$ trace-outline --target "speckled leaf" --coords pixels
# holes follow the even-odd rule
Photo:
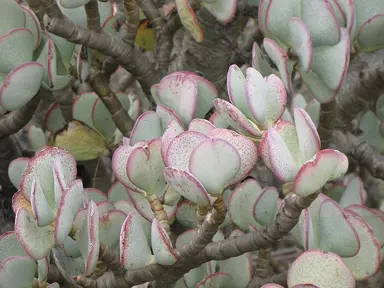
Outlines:
[[[192,152],[189,161],[189,171],[199,179],[208,193],[214,196],[221,194],[223,189],[233,181],[239,171],[241,164],[241,158],[235,147],[227,141],[222,139],[208,139],[199,144]]]
[[[143,147],[135,147],[128,158],[127,165],[127,175],[129,179],[135,186],[149,194],[161,196],[164,194],[166,185],[163,174],[164,168],[164,163],[161,156],[161,139],[154,139]]]
[[[20,157],[22,158],[17,158],[10,162],[9,166],[8,167],[8,176],[13,185],[18,189],[20,188],[20,183],[22,175],[31,159],[26,157]]]
[[[216,128],[210,121],[203,119],[198,119],[196,118],[192,120],[188,128],[189,131],[193,131],[201,133],[208,136],[210,132]]]
[[[305,0],[301,2],[301,18],[308,28],[311,36],[312,40],[314,46],[329,46],[334,45],[339,42],[340,38],[340,27],[333,9],[329,1],[325,0]]]
[[[162,137],[163,132],[159,115],[154,111],[147,111],[140,115],[136,121],[131,133],[130,138],[130,143],[131,147],[140,141],[150,141],[154,139]]]
[[[344,262],[348,267],[350,269],[356,280],[365,280],[374,274],[378,270],[380,262],[380,245],[375,236],[369,224],[360,217],[353,213],[346,211],[346,215],[347,219],[355,230],[360,241],[360,248],[358,252],[355,256],[351,257],[343,258]]]
[[[87,210],[87,214],[84,222],[82,226],[75,236],[76,241],[85,263],[85,268],[84,275],[87,276],[91,275],[96,267],[97,262],[99,255],[100,242],[99,235],[99,215],[97,207],[95,202],[91,201],[88,206]]]
[[[293,49],[299,58],[303,71],[308,72],[311,67],[312,63],[313,50],[312,49],[312,41],[311,34],[307,26],[301,19],[294,17],[289,22],[289,30],[290,36],[292,43]]]
[[[156,262],[162,265],[172,265],[176,262],[178,258],[173,248],[172,247],[172,243],[167,233],[156,218],[152,221],[151,238],[151,244],[154,255]]]
[[[257,221],[256,221],[252,212],[255,204],[257,200],[262,194],[262,189],[258,182],[252,178],[246,180],[235,188],[229,198],[228,205],[228,214],[233,223],[237,225],[241,230],[248,231],[250,224],[254,226],[258,225]]]
[[[42,227],[39,227],[36,220],[31,213],[24,208],[20,208],[17,212],[15,222],[15,231],[18,238],[21,244],[25,250],[33,259],[38,260],[44,258],[51,250],[55,246],[54,233],[54,227],[50,225]]]
[[[152,255],[141,224],[139,216],[136,211],[129,213],[124,222],[121,229],[120,240],[120,251],[122,251],[120,255],[120,261],[123,266],[127,269],[135,269],[142,268],[150,264],[154,259],[153,255]]]
[[[106,246],[110,247],[115,250],[119,244],[119,237],[121,230],[122,225],[126,218],[126,214],[122,211],[118,210],[112,210],[107,212],[104,216],[100,217],[99,230],[99,236],[100,242]]]
[[[46,197],[40,183],[38,179],[34,178],[32,183],[31,200],[31,204],[32,210],[38,226],[42,227],[47,225],[51,223],[56,217],[56,207],[50,207]]]
[[[360,242],[355,230],[348,220],[347,220],[341,207],[333,200],[326,200],[321,205],[320,211],[319,230],[320,228],[319,248],[325,251],[337,253],[339,255],[343,257],[351,257],[356,255],[360,247]]]
[[[367,195],[366,190],[365,192],[364,186],[359,176],[356,175],[348,181],[348,183],[345,188],[345,190],[340,200],[339,201],[339,205],[344,208],[354,204],[363,205],[364,205]]]
[[[12,256],[1,262],[0,269],[0,283],[1,287],[34,287],[34,278],[37,268],[36,262],[31,258],[27,256]]]
[[[314,250],[310,250],[303,253],[295,260],[288,271],[288,277],[287,279],[288,287],[293,287],[298,284],[306,283],[310,283],[320,287],[340,287],[351,288],[355,287],[355,280],[352,274],[339,255],[315,249]]]
[[[5,110],[11,111],[22,108],[24,106],[35,96],[41,86],[41,82],[43,78],[43,67],[40,63],[34,62],[30,62],[24,61],[24,63],[16,67],[7,74],[8,75],[3,74],[4,77],[0,77],[0,104]],[[1,46],[1,36],[0,38],[0,48]]]
[[[55,239],[56,243],[60,245],[63,244],[68,235],[71,230],[73,221],[76,215],[77,211],[81,208],[83,203],[79,201],[83,196],[83,184],[81,179],[76,179],[78,180],[73,181],[69,187],[65,190],[62,196],[57,214],[55,229]]]

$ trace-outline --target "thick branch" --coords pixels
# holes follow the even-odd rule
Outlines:
[[[261,248],[267,248],[280,239],[284,235],[288,233],[297,223],[302,210],[308,208],[316,198],[318,194],[316,193],[306,197],[299,197],[294,195],[288,196],[285,200],[285,205],[278,214],[274,223],[269,224],[262,229],[248,234],[218,242],[212,242],[205,247],[199,254],[193,257],[188,257],[179,261],[175,265],[167,267],[156,264],[140,269],[133,271],[128,271],[124,277],[125,281],[128,285],[135,285],[154,280],[169,271],[173,270],[178,275],[186,273],[190,270],[197,267],[206,262],[213,260],[223,260],[241,255],[248,252],[257,250]]]
[[[73,43],[84,45],[101,52],[114,58],[139,81],[144,92],[148,94],[152,85],[158,83],[162,77],[158,71],[154,69],[154,63],[150,62],[147,56],[137,49],[129,46],[123,41],[103,31],[98,32],[76,24],[65,18],[50,18],[46,27],[48,31]]]
[[[384,92],[384,50],[380,50],[373,53],[363,53],[357,57],[351,62],[348,73],[341,90],[336,98],[336,109],[337,116],[336,127],[345,131],[350,130],[352,121],[354,119],[361,113],[367,110],[370,103],[375,102],[378,97]]]
[[[87,27],[92,30],[96,30],[97,31],[101,29],[100,18],[100,16],[98,6],[98,0],[91,0],[86,4],[84,6],[87,18]]]
[[[336,114],[336,103],[333,99],[333,101],[326,103],[321,104],[320,115],[320,117],[318,131],[320,137],[321,143],[321,149],[327,149],[334,129]]]
[[[45,11],[44,7],[40,4],[40,0],[28,0],[28,5],[33,12],[34,12],[38,19],[41,27],[42,29],[44,28],[44,24],[43,20],[45,12]]]
[[[375,147],[371,146],[361,138],[352,134],[353,133],[347,132],[343,133],[342,131],[336,130],[333,134],[332,142],[336,148],[345,154],[349,155],[356,159],[359,163],[367,168],[374,177],[379,178],[384,180],[384,155],[380,154]]]
[[[0,139],[2,139],[13,134],[17,132],[25,126],[31,119],[39,103],[40,99],[40,93],[38,92],[34,98],[21,109],[15,110],[6,115],[2,118],[0,118]]]
[[[139,26],[139,9],[137,5],[136,0],[124,0],[125,13],[126,17],[126,30],[124,34],[123,39],[127,44],[128,45],[132,47],[134,45],[135,41],[135,40]]]
[[[127,112],[123,107],[115,94],[110,89],[107,81],[104,76],[98,73],[90,79],[90,83],[91,87],[100,98],[111,114],[112,118],[116,125],[116,126],[121,132],[124,136],[129,137],[129,136],[134,124],[134,122],[129,116]]]

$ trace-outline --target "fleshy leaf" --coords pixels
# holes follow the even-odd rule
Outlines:
[[[249,66],[246,71],[246,75],[245,88],[245,94],[247,109],[251,110],[251,114],[256,121],[261,124],[265,124],[267,120],[268,114],[268,87],[266,82],[260,72]]]
[[[55,229],[55,239],[56,243],[60,245],[63,244],[69,233],[72,227],[72,223],[76,215],[77,211],[81,208],[83,203],[79,200],[83,195],[83,184],[81,179],[76,179],[78,180],[73,181],[69,187],[65,190],[61,198],[60,204],[58,209],[57,214]]]
[[[189,159],[193,150],[201,143],[209,137],[199,132],[190,131],[186,131],[181,133],[173,139],[170,143],[168,147],[167,154],[167,160],[166,162],[168,167],[170,167],[183,170],[188,171],[188,165]]]
[[[272,170],[279,179],[283,181],[292,181],[298,172],[298,168],[294,158],[284,140],[280,135],[275,128],[269,128],[267,134],[268,132],[267,140],[269,160],[271,165]]]
[[[66,121],[63,116],[60,107],[61,106],[57,103],[53,103],[49,108],[46,114],[45,123],[45,128],[47,128],[53,134],[65,127]]]
[[[256,41],[255,43],[254,41],[252,52],[252,67],[260,72],[264,77],[269,75],[273,73],[271,66],[265,58],[265,57],[262,53],[260,48]]]
[[[171,122],[177,122],[177,126],[184,127],[184,125],[177,113],[168,107],[160,104],[159,103],[156,107],[156,112],[160,118],[161,128],[161,134],[166,131],[169,126]],[[161,138],[161,135],[158,137],[157,138]]]
[[[85,188],[84,191],[84,198],[83,200],[85,208],[89,203],[92,200],[97,204],[104,201],[108,201],[108,198],[105,193],[98,189],[94,188]]]
[[[276,215],[278,211],[278,205],[279,193],[275,187],[265,187],[254,203],[253,212],[254,219],[261,225],[266,225],[270,223],[274,220]]]
[[[172,247],[172,244],[168,234],[167,233],[155,217],[152,222],[151,239],[151,244],[154,255],[156,262],[162,265],[173,265],[177,260],[177,256]]]
[[[299,58],[302,68],[304,72],[308,72],[311,67],[312,63],[313,52],[312,47],[312,41],[311,34],[307,26],[301,19],[294,17],[289,22],[289,30],[293,48]]]
[[[209,136],[214,139],[221,139],[226,140],[234,146],[239,154],[241,161],[241,165],[239,170],[235,178],[230,184],[235,184],[243,179],[249,175],[254,168],[257,162],[258,156],[257,146],[255,144],[252,140],[231,130],[218,128],[213,130],[212,130]]]
[[[8,231],[0,236],[0,245],[2,248],[0,252],[0,263],[7,258],[13,256],[28,256],[24,249],[21,245],[19,241],[15,232],[16,231]]]
[[[357,234],[360,241],[360,248],[358,252],[355,256],[351,257],[343,258],[344,261],[353,274],[356,280],[364,280],[368,278],[374,274],[378,270],[380,262],[380,246],[369,224],[361,218],[352,212],[347,209],[346,214],[347,219],[355,230]]]
[[[237,225],[241,230],[248,231],[250,224],[254,226],[258,226],[258,224],[254,217],[253,213],[252,213],[255,203],[262,193],[262,189],[258,182],[252,178],[246,180],[235,188],[229,198],[228,205],[228,214],[233,223]]]
[[[36,262],[28,256],[13,256],[4,260],[0,265],[0,283],[1,287],[34,287],[34,278],[37,268]]]
[[[210,132],[216,128],[212,123],[207,120],[203,119],[198,119],[196,118],[192,120],[188,128],[189,131],[192,131],[199,132],[208,136]]]
[[[348,211],[351,211],[362,217],[365,222],[370,226],[375,237],[378,240],[380,248],[384,246],[384,218],[373,212],[373,210],[368,208],[368,207],[361,205],[352,205],[347,208]]]
[[[219,113],[215,111],[210,117],[209,120],[216,128],[221,128],[225,129],[229,127],[229,124],[221,117]]]
[[[213,103],[217,111],[223,119],[225,121],[235,130],[240,133],[246,136],[255,137],[261,137],[262,133],[240,110],[230,103],[222,99],[214,99]]]
[[[360,28],[358,32],[357,39],[358,44],[362,52],[363,51],[371,51],[378,50],[384,48],[384,41],[382,38],[381,34],[384,28],[384,14],[378,14],[374,16],[365,22]],[[382,12],[384,13],[384,8]]]
[[[251,281],[253,273],[251,253],[245,253],[240,256],[234,257],[223,261],[219,261],[220,272],[229,274],[231,279],[231,285],[228,285],[228,287],[247,287],[248,283]]]
[[[62,7],[68,9],[72,9],[77,8],[83,6],[89,2],[91,0],[59,0]]]
[[[229,98],[232,104],[242,112],[248,118],[252,118],[252,114],[248,106],[245,92],[246,78],[241,69],[236,65],[234,64],[229,67],[227,75],[227,89]]]
[[[367,197],[366,192],[364,188],[364,186],[359,176],[355,175],[352,179],[349,180],[344,192],[339,201],[339,205],[344,208],[354,204],[364,205],[366,197]]]
[[[329,1],[323,0],[320,1],[316,0],[306,0],[301,2],[301,18],[308,28],[311,36],[312,40],[314,46],[329,46],[334,45],[339,42],[340,38],[340,27],[333,9]]]
[[[198,85],[196,81],[186,75],[178,73],[174,73],[168,75],[161,80],[158,86],[158,95],[162,102],[177,113],[182,121],[187,126],[195,116],[198,103]],[[186,2],[188,0],[177,0],[182,2]],[[182,17],[180,13],[180,17]]]
[[[140,115],[136,121],[131,133],[130,138],[130,143],[131,147],[140,141],[150,141],[157,138],[161,137],[163,133],[159,115],[154,111],[147,111]]]
[[[349,65],[350,45],[350,40],[347,28],[341,28],[341,36],[340,40],[336,45],[332,46],[315,47],[313,50],[313,56],[312,69],[324,82],[327,87],[334,91],[338,91],[343,83]]]
[[[94,126],[98,132],[102,134],[108,142],[114,136],[116,128],[115,124],[109,111],[105,105],[101,100],[99,97],[95,102],[93,107],[92,114],[92,119]]]
[[[149,194],[154,194],[159,196],[164,194],[166,184],[164,180],[163,172],[164,168],[164,163],[161,156],[161,139],[155,139],[151,141],[144,147],[138,147],[134,148],[129,157],[127,163],[127,174],[129,179],[135,186]]]
[[[150,264],[154,260],[152,255],[141,224],[139,216],[136,211],[129,213],[124,222],[121,229],[120,240],[120,261],[123,266],[127,269],[136,269],[144,267]]]
[[[231,183],[236,176],[241,166],[241,159],[239,154],[234,146],[225,140],[221,139],[208,139],[198,145],[191,154],[189,162],[189,171],[199,179],[208,193],[215,196],[221,194],[223,189],[230,183]]]
[[[118,210],[112,210],[107,212],[104,216],[100,217],[99,230],[99,236],[100,242],[106,246],[110,247],[115,250],[119,244],[119,237],[121,230],[122,225],[126,218],[126,214],[122,211]]]
[[[333,200],[326,200],[321,205],[320,211],[319,230],[320,228],[319,248],[325,251],[333,252],[343,257],[350,257],[354,256],[358,253],[360,246],[360,242],[355,230],[348,220],[346,218],[341,207]]]
[[[217,272],[213,274],[208,276],[202,281],[196,285],[196,288],[202,288],[219,287],[226,288],[232,287],[231,284],[231,276],[227,273],[221,272]]]
[[[186,200],[179,203],[178,202],[176,213],[176,218],[178,222],[182,225],[187,228],[193,228],[197,227],[198,223],[198,221],[196,211],[196,205],[193,203],[187,200]],[[178,247],[177,244],[176,247]]]
[[[175,2],[176,4],[178,15],[180,15],[180,19],[183,25],[192,35],[196,42],[202,42],[203,40],[203,31],[198,22],[195,14],[193,10],[190,6],[188,2],[188,0],[176,0]]]
[[[301,153],[305,161],[311,159],[316,153],[320,151],[320,138],[318,133],[316,127],[307,113],[304,109],[295,106],[294,111],[294,117]]]
[[[282,81],[283,81],[286,88],[290,94],[293,94],[293,90],[291,80],[291,75],[293,67],[290,63],[290,61],[286,52],[280,47],[277,44],[274,40],[268,38],[264,38],[263,45],[264,43],[264,48],[267,53],[271,59],[276,65],[277,66],[281,76]],[[285,24],[284,24],[284,26],[289,26]]]
[[[36,151],[42,148],[47,144],[46,137],[46,136],[43,130],[39,127],[33,126],[35,125],[30,125],[28,128],[28,142],[31,148]]]
[[[20,184],[21,178],[27,166],[31,159],[24,157],[20,157],[22,158],[13,159],[15,160],[11,161],[8,167],[8,176],[13,185],[18,189],[20,188]]]
[[[164,177],[165,179],[173,189],[179,193],[184,197],[194,203],[198,205],[206,206],[211,204],[211,200],[210,197],[200,181],[196,177],[190,173],[179,169],[175,169],[171,167],[167,167],[164,171]]]
[[[93,122],[92,117],[92,113],[94,105],[95,107],[95,102],[99,99],[96,93],[85,92],[76,97],[73,102],[72,107],[72,115],[73,119],[80,121],[84,123],[93,129],[96,129]]]
[[[166,166],[169,166],[167,155],[168,150],[169,146],[175,137],[182,133],[184,130],[183,125],[178,123],[177,121],[171,121],[168,126],[167,130],[166,130],[161,138],[162,145],[161,146],[161,152],[162,158]]]
[[[34,49],[35,43],[31,30],[24,28],[17,28],[11,30],[5,34],[0,37],[0,73],[8,73],[18,66],[24,64],[33,60],[32,55]],[[9,53],[10,50],[14,53]],[[5,109],[4,105],[2,105]]]
[[[287,281],[288,287],[295,287],[295,285],[306,283],[310,283],[319,287],[333,287],[336,285],[341,287],[350,288],[355,287],[355,280],[353,275],[343,261],[341,257],[336,254],[328,252],[324,252],[315,248],[314,250],[310,250],[303,253],[293,262],[288,272],[288,276]]]
[[[300,71],[300,74],[304,82],[315,98],[315,99],[321,103],[327,103],[331,101],[336,97],[337,93],[337,91],[331,90],[317,74],[311,71],[307,73]]]
[[[97,262],[99,255],[99,249],[100,245],[99,236],[99,214],[96,203],[93,201],[91,201],[88,206],[87,210],[87,214],[84,222],[82,226],[75,236],[76,241],[85,263],[85,270],[84,275],[87,276],[91,275],[96,267]]]
[[[264,1],[260,6],[264,8],[262,8],[259,15],[265,12],[265,24],[263,28],[275,36],[286,44],[290,44],[289,33],[289,28],[287,24],[292,17],[297,17],[299,14],[299,6],[298,1],[275,0],[273,1]]]
[[[24,62],[23,64],[18,66],[11,71],[6,77],[0,77],[0,105],[5,109],[9,111],[19,109],[26,105],[36,94],[41,86],[41,82],[43,78],[43,67],[40,63],[34,62]]]
[[[319,152],[310,160],[303,165],[301,167],[294,179],[293,193],[299,196],[304,197],[309,195],[315,192],[319,189],[323,187],[331,178],[334,172],[338,165],[339,158],[335,150],[330,149],[326,149]]]
[[[48,275],[50,268],[50,256],[46,256],[46,257],[37,261],[38,267],[38,283],[41,285],[45,283],[47,281]]]
[[[34,178],[39,180],[48,202],[52,204],[54,200],[53,185],[54,181],[53,180],[54,176],[52,172],[52,163],[57,159],[61,162],[63,169],[63,182],[67,185],[77,178],[77,170],[76,161],[72,155],[64,149],[53,147],[48,147],[35,154],[35,155],[28,164],[22,177],[20,188],[24,196],[28,200],[30,200],[30,194],[32,190],[32,182]]]
[[[42,227],[39,227],[36,220],[31,213],[24,208],[19,208],[16,215],[15,222],[15,231],[18,238],[21,244],[25,250],[33,259],[38,260],[44,258],[51,250],[55,246],[54,233],[54,227],[50,225]]]
[[[31,204],[33,213],[36,219],[38,226],[42,227],[47,225],[51,223],[55,218],[56,214],[50,206],[43,191],[40,183],[38,179],[35,178],[32,183],[31,200]],[[56,207],[53,208],[56,209]]]
[[[218,0],[214,1],[202,1],[201,4],[204,7],[214,15],[217,20],[225,24],[231,21],[234,16],[236,12],[236,5],[237,1],[235,0],[223,1]]]
[[[26,24],[25,25],[32,33],[35,39],[35,48],[38,48],[40,44],[41,38],[41,29],[39,21],[35,13],[28,7],[21,5],[20,6],[24,11]],[[13,14],[12,17],[14,16]]]
[[[15,28],[21,28],[25,26],[25,16],[18,2],[14,1],[10,1],[6,0],[8,1],[1,1],[0,6],[0,35],[2,35]]]

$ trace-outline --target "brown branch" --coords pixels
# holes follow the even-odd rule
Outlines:
[[[159,82],[162,76],[158,71],[154,69],[154,64],[139,49],[128,46],[125,42],[118,38],[103,31],[98,32],[75,24],[67,18],[55,17],[48,19],[46,29],[50,32],[67,40],[72,43],[84,45],[99,51],[116,59],[121,65],[124,68],[132,74],[140,83],[144,92],[148,94],[150,93],[150,86]],[[53,0],[44,0],[50,2]]]
[[[98,73],[92,77],[89,82],[92,88],[95,92],[100,98],[111,114],[112,118],[116,125],[116,126],[121,132],[124,136],[129,137],[129,136],[134,124],[133,120],[130,118],[127,112],[123,107],[117,97],[115,93],[113,93],[109,87],[108,82],[102,74]]]
[[[320,118],[319,122],[318,131],[321,141],[321,149],[327,149],[334,129],[336,116],[336,103],[333,99],[333,101],[326,103],[322,103],[321,105],[320,114]]]
[[[343,132],[339,130],[335,130],[333,134],[332,140],[334,147],[345,154],[350,156],[357,160],[360,164],[366,167],[374,177],[379,178],[384,180],[384,155],[380,154],[376,149],[376,148],[370,145],[361,138],[352,134],[353,133],[347,132],[343,133]]]
[[[43,19],[45,14],[45,10],[43,6],[40,4],[40,0],[28,0],[28,5],[30,9],[34,12],[38,19],[41,27],[42,29],[44,28],[44,24]]]
[[[21,108],[13,111],[0,118],[0,140],[5,138],[17,132],[25,126],[31,119],[40,101],[40,92],[38,92],[31,101]]]
[[[351,126],[352,120],[369,108],[369,104],[376,101],[376,100],[384,91],[384,50],[379,50],[373,53],[364,53],[353,59],[350,65],[348,73],[341,90],[336,98],[336,115],[337,115],[335,127],[343,130],[344,131],[351,130]]]
[[[136,0],[124,0],[125,13],[126,17],[126,29],[124,34],[123,39],[127,44],[128,45],[132,47],[134,45],[139,26],[139,9],[137,5]]]
[[[100,20],[100,16],[98,6],[98,0],[91,0],[86,4],[84,5],[85,13],[86,11],[87,21],[87,26],[89,29],[99,31],[101,28]]]
[[[63,15],[60,9],[55,0],[40,0],[40,2],[44,8],[45,9],[45,13],[50,17],[61,18],[63,18]]]

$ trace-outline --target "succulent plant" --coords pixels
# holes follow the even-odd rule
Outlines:
[[[46,12],[44,20],[35,6],[26,7],[13,0],[4,0],[0,4],[0,103],[0,120],[8,117],[5,127],[14,121],[41,88],[55,92],[68,88],[74,79],[95,91],[79,93],[72,103],[72,115],[68,116],[58,100],[48,108],[44,123],[30,122],[27,127],[27,145],[33,156],[14,159],[8,166],[8,177],[17,190],[12,199],[12,208],[16,216],[14,230],[0,236],[0,287],[60,287],[61,280],[70,286],[110,288],[135,285],[152,279],[165,287],[192,288],[228,287],[284,287],[273,283],[258,285],[270,279],[262,273],[280,269],[268,248],[288,232],[303,251],[282,274],[289,288],[320,287],[355,287],[357,281],[366,280],[377,272],[384,257],[384,203],[379,209],[368,207],[369,191],[348,155],[368,167],[367,152],[357,151],[360,146],[383,152],[383,95],[359,117],[360,142],[351,149],[330,146],[323,149],[317,129],[322,127],[324,104],[335,100],[345,80],[351,59],[362,51],[369,52],[383,48],[384,6],[380,0],[293,0],[229,1],[207,0],[195,1],[179,0],[163,3],[129,0],[119,3],[107,0],[78,0],[40,1]],[[249,63],[238,63],[236,58],[228,68],[226,79],[227,101],[221,98],[220,79],[185,70],[197,50],[212,42],[210,32],[224,29],[217,46],[232,43],[234,36],[222,36],[242,25],[244,14],[252,16],[258,6],[258,25],[265,39],[253,44]],[[106,192],[89,186],[78,174],[77,163],[103,157],[111,157],[112,186]],[[142,91],[135,95],[114,88],[107,68],[117,69],[118,63],[128,70],[141,86]],[[143,53],[142,46],[134,44],[140,19],[146,18],[153,26],[157,49]],[[170,45],[176,24],[185,26],[181,64],[176,59],[175,70],[165,66],[170,60]],[[93,27],[89,17],[89,6],[98,6],[98,24]],[[294,91],[293,79],[299,78],[311,92]],[[47,277],[52,268],[59,271],[60,285]],[[147,111],[145,93],[152,96],[157,107]],[[262,167],[274,182],[263,181]],[[381,164],[374,163],[375,172],[383,168]],[[65,17],[54,16],[60,10]],[[153,54],[155,63],[148,59]]]

